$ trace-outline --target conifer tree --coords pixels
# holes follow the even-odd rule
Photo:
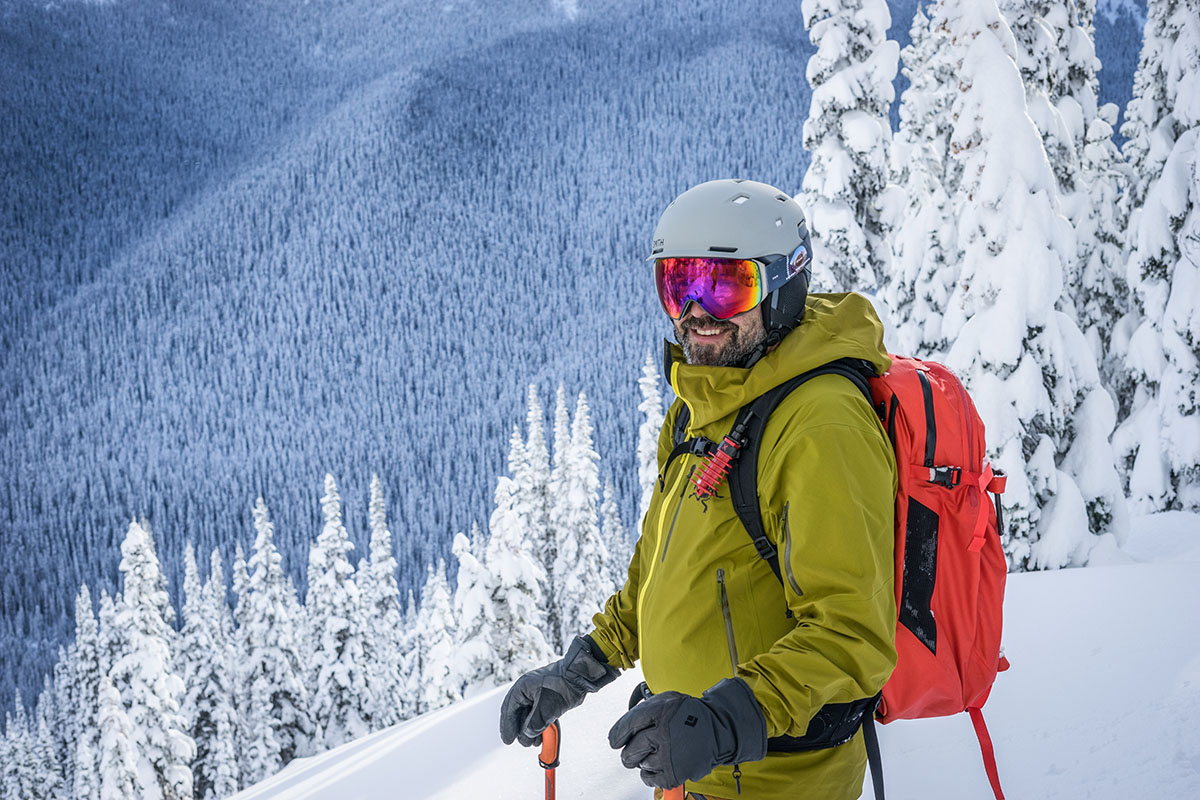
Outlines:
[[[196,755],[193,761],[194,793],[197,798],[230,796],[237,791],[236,738],[238,728],[233,696],[234,686],[230,645],[222,628],[218,605],[224,606],[223,578],[218,572],[211,575],[206,587],[201,586],[193,548],[189,540],[185,548],[185,563],[183,624],[179,642],[179,668],[185,687],[182,705],[182,715],[186,729],[196,746]],[[214,565],[218,571],[221,563],[216,559]]]
[[[498,480],[494,496],[494,509],[489,521],[490,536],[487,549],[486,562],[491,576],[492,598],[495,620],[493,639],[497,667],[496,680],[498,684],[510,681],[549,660],[552,652],[543,633],[545,627],[540,586],[543,579],[540,565],[533,560],[524,546],[521,518],[514,510],[514,482],[502,475]]]
[[[74,788],[75,743],[79,737],[78,722],[78,682],[76,676],[76,665],[75,646],[73,642],[69,647],[59,646],[57,659],[53,669],[53,680],[49,683],[52,687],[54,711],[50,721],[50,727],[56,758],[61,770],[64,793],[69,794]]]
[[[381,483],[377,475],[371,476],[369,512],[370,540],[369,544],[370,558],[359,571],[359,581],[364,611],[364,619],[371,656],[367,665],[368,685],[376,703],[372,716],[375,727],[380,728],[395,724],[402,719],[400,675],[398,668],[403,621],[399,601],[399,589],[396,578],[396,561],[393,555],[392,536],[387,523],[386,506]]]
[[[1134,96],[1127,111],[1132,134],[1125,152],[1142,161],[1133,168],[1143,176],[1144,205],[1130,217],[1130,255],[1126,275],[1136,309],[1136,327],[1129,341],[1122,386],[1135,390],[1127,401],[1129,410],[1115,439],[1131,501],[1142,512],[1170,509],[1200,510],[1200,355],[1200,162],[1200,0],[1152,0],[1149,5],[1146,31]],[[1149,166],[1161,158],[1161,172],[1145,180]]]
[[[526,537],[548,578],[554,559],[555,541],[550,521],[551,498],[550,493],[551,468],[549,451],[546,443],[544,413],[536,385],[530,383],[527,393],[526,436],[520,447],[519,458],[511,451],[509,467],[510,474],[517,483],[525,516]],[[519,430],[513,441],[520,441]],[[521,465],[523,471],[517,468],[517,464]]]
[[[99,662],[101,674],[108,674],[116,660],[128,652],[129,646],[128,638],[116,621],[119,611],[123,608],[124,604],[120,594],[113,598],[102,587],[99,604],[98,617],[98,630]]]
[[[107,673],[101,669],[99,627],[93,612],[90,593],[86,584],[82,584],[75,605],[74,677],[76,684],[76,714],[78,738],[74,761],[74,790],[76,798],[94,800],[99,791],[99,778],[97,760],[99,753],[99,695],[102,675]]]
[[[921,6],[916,7],[910,31],[911,43],[901,53],[904,74],[911,82],[901,98],[899,112],[900,124],[892,150],[892,173],[894,182],[902,188],[906,201],[893,241],[894,258],[883,295],[894,319],[895,351],[927,358],[943,352],[948,347],[940,324],[958,274],[956,214],[949,209],[949,200],[960,180],[960,169],[950,150],[952,123],[949,110],[956,93],[948,37],[942,29],[933,27]]]
[[[461,699],[461,692],[454,678],[454,659],[455,624],[444,560],[439,560],[437,571],[429,566],[423,589],[417,627],[417,639],[421,652],[421,671],[418,713],[437,710]]]
[[[885,0],[801,0],[804,22],[816,51],[809,60],[806,72],[812,91],[809,115],[803,126],[804,146],[813,156],[803,184],[816,263],[829,266],[825,286],[840,291],[876,289],[890,268],[888,236],[894,212],[885,206],[891,139],[888,113],[895,94],[892,85],[897,70],[898,44],[885,38],[891,19]],[[824,273],[817,272],[813,280],[820,282]]]
[[[417,629],[418,623],[418,611],[413,592],[410,588],[407,596],[400,639],[400,657],[398,661],[399,677],[400,719],[405,720],[418,714],[421,668],[419,634]]]
[[[73,785],[73,797],[77,800],[98,800],[101,792],[100,776],[97,766],[96,753],[92,748],[92,740],[99,742],[99,729],[97,728],[95,737],[87,736],[80,736],[75,743]],[[99,710],[97,706],[97,720]]]
[[[455,684],[464,687],[464,697],[495,685],[494,675],[496,667],[493,642],[495,617],[492,601],[491,577],[484,562],[486,554],[479,549],[480,538],[477,524],[473,527],[471,539],[461,533],[455,535],[452,548],[453,555],[458,559],[457,587],[454,596],[454,613],[457,620],[456,641],[456,658],[453,677]]]
[[[623,526],[616,500],[615,490],[611,477],[607,477],[605,481],[604,492],[600,510],[602,537],[609,554],[609,570],[613,583],[613,590],[619,589],[624,585],[632,556],[632,545],[627,531]]]
[[[123,605],[117,611],[115,623],[128,641],[128,650],[113,663],[109,674],[124,703],[133,732],[133,744],[147,800],[191,800],[193,793],[193,776],[189,765],[195,754],[195,745],[185,731],[179,701],[185,686],[173,667],[172,644],[175,635],[165,619],[163,608],[171,605],[165,593],[161,569],[148,532],[136,522],[132,522],[121,547],[122,558],[119,567],[123,577]]]
[[[98,714],[100,751],[99,756],[99,774],[100,800],[125,800],[150,796],[153,787],[143,781],[152,780],[152,776],[146,776],[139,770],[133,726],[126,712],[120,694],[106,674],[101,680]]]
[[[1108,441],[1115,415],[1111,400],[1101,388],[1095,363],[1081,333],[1070,317],[1054,308],[1062,294],[1063,257],[1072,257],[1076,248],[1069,224],[1059,212],[1056,181],[1041,144],[1041,135],[1026,115],[1025,92],[1016,64],[1015,41],[992,0],[975,4],[943,0],[934,9],[935,20],[950,36],[959,92],[952,109],[956,122],[951,148],[964,167],[962,183],[951,202],[960,212],[958,248],[964,253],[960,280],[950,300],[946,322],[947,339],[954,342],[946,361],[965,381],[983,416],[998,465],[1010,475],[1005,500],[1008,537],[1004,545],[1012,563],[1022,567],[1051,568],[1085,562],[1096,539],[1090,534],[1123,533],[1123,502],[1112,470],[1112,452]]]
[[[322,531],[310,552],[307,609],[309,614],[314,646],[309,685],[313,687],[312,711],[321,748],[330,749],[370,732],[370,709],[374,704],[367,685],[363,661],[363,631],[361,621],[362,606],[348,554],[353,547],[342,522],[340,497],[332,475],[325,476],[325,493],[321,500],[325,522]]]
[[[593,431],[586,395],[579,393],[568,448],[564,456],[557,499],[557,519],[558,549],[555,570],[557,602],[561,615],[559,636],[561,644],[569,642],[577,635],[590,629],[590,620],[602,607],[613,587],[609,552],[601,534],[597,507],[599,490],[598,456],[593,444]]]
[[[563,514],[566,508],[563,497],[566,454],[570,447],[571,436],[570,431],[571,424],[566,402],[565,387],[560,383],[556,392],[553,426],[553,458],[548,480],[548,504],[547,509],[549,545],[543,554],[542,566],[545,571],[543,605],[547,640],[553,651],[560,652],[564,649],[561,633],[563,622],[562,599],[558,596],[562,581],[555,571],[563,560],[558,548],[562,545],[564,521]],[[520,509],[521,487],[518,482],[514,492]]]
[[[15,710],[12,715],[6,714],[5,736],[7,743],[5,758],[2,764],[3,770],[3,784],[10,796],[24,800],[38,797],[38,779],[33,737],[20,693],[18,692],[15,701]]]
[[[647,351],[638,385],[642,399],[638,407],[643,416],[643,420],[639,428],[637,452],[638,476],[640,491],[639,497],[638,524],[639,528],[650,504],[658,474],[658,444],[665,415],[661,390],[662,378],[657,364],[650,351]]]
[[[30,800],[57,800],[64,796],[64,782],[60,762],[57,755],[49,718],[52,714],[51,703],[44,706],[39,702],[39,708],[36,737],[33,744],[33,755],[36,771],[36,791]],[[48,696],[44,695],[45,699],[49,700]]]

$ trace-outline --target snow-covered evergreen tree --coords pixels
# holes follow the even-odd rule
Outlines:
[[[527,391],[526,435],[521,445],[519,458],[510,450],[509,472],[519,486],[525,515],[526,537],[548,578],[554,559],[555,540],[550,521],[551,498],[550,493],[551,468],[550,455],[546,440],[544,410],[535,384],[530,384]]]
[[[1135,130],[1149,140],[1135,145],[1131,137],[1126,152],[1141,156],[1143,163],[1133,165],[1143,176],[1164,150],[1161,173],[1144,184],[1145,202],[1130,219],[1131,254],[1126,274],[1139,318],[1127,349],[1125,386],[1136,386],[1128,414],[1115,438],[1132,502],[1141,511],[1172,509],[1200,510],[1200,279],[1200,0],[1151,1],[1135,96],[1126,114],[1137,114]]]
[[[238,790],[237,738],[238,719],[234,706],[235,689],[233,651],[222,622],[225,588],[219,558],[215,550],[208,582],[202,588],[192,546],[189,541],[185,549],[185,564],[183,625],[179,642],[179,669],[185,684],[182,711],[186,729],[196,745],[196,755],[193,761],[194,793],[199,800],[231,796]]]
[[[946,362],[963,377],[986,423],[997,466],[1008,472],[1005,549],[1014,565],[1047,569],[1086,561],[1098,534],[1124,534],[1123,507],[1108,441],[1116,415],[1110,397],[1101,389],[1095,359],[1071,317],[1055,309],[1062,294],[1063,260],[1076,252],[1070,225],[1059,212],[1056,183],[1037,130],[1026,113],[1025,90],[1016,63],[1015,41],[994,2],[943,0],[934,9],[935,20],[950,36],[959,90],[952,112],[956,121],[951,149],[963,165],[963,180],[951,203],[960,213],[958,248],[963,252],[961,277],[952,296],[945,321],[946,340],[954,342]]]
[[[958,276],[957,216],[949,207],[949,198],[957,190],[961,169],[949,150],[953,123],[949,111],[957,92],[946,32],[932,26],[922,6],[916,7],[910,31],[911,42],[901,53],[904,74],[911,83],[902,96],[899,111],[900,125],[892,146],[892,180],[901,187],[906,201],[893,237],[893,261],[883,294],[895,325],[893,349],[900,353],[929,358],[946,350],[941,321]]]
[[[496,685],[494,676],[496,667],[493,641],[495,618],[492,602],[491,577],[485,564],[485,554],[480,548],[482,538],[476,524],[470,538],[461,533],[455,535],[452,551],[458,562],[457,585],[454,597],[454,611],[457,622],[456,637],[456,658],[453,675],[456,684],[464,687],[464,697]]]
[[[557,487],[556,510],[558,543],[555,570],[557,602],[561,615],[559,634],[560,643],[570,642],[575,636],[590,630],[592,616],[600,610],[613,589],[609,552],[601,535],[598,511],[599,490],[598,455],[594,447],[590,413],[585,394],[579,394],[572,423],[569,445],[564,455]]]
[[[116,622],[118,614],[124,604],[119,592],[115,598],[108,595],[107,590],[102,588],[99,603],[98,616],[98,634],[99,662],[101,674],[108,674],[116,660],[128,652],[129,643],[124,631]]]
[[[76,741],[74,754],[75,768],[73,778],[73,797],[79,800],[98,800],[101,793],[100,775],[96,758],[96,753],[93,749],[92,740],[99,742],[99,728],[97,728],[95,737],[80,736]]]
[[[176,635],[165,619],[164,608],[170,605],[164,586],[163,574],[148,532],[136,522],[132,522],[121,547],[122,558],[119,567],[123,577],[123,604],[117,611],[115,623],[128,641],[128,649],[113,663],[109,674],[124,703],[133,732],[133,744],[146,800],[190,800],[193,795],[193,776],[189,765],[195,754],[195,744],[186,732],[178,703],[185,687],[176,671],[171,648]]]
[[[658,476],[658,441],[665,416],[661,386],[663,381],[658,364],[651,352],[647,351],[638,383],[641,399],[638,408],[643,417],[638,434],[637,454],[639,495],[638,520],[639,529],[650,503]]]
[[[311,707],[320,747],[330,749],[370,732],[370,709],[375,704],[368,687],[364,666],[364,633],[361,616],[362,606],[348,554],[353,548],[342,521],[340,497],[333,475],[325,476],[325,493],[321,500],[325,523],[316,543],[309,553],[307,609],[314,641],[309,684],[313,690]]]
[[[38,798],[39,786],[38,766],[34,749],[34,740],[20,693],[15,698],[15,711],[10,715],[6,714],[5,736],[6,748],[5,758],[1,765],[2,769],[3,786],[11,798]]]
[[[803,145],[813,155],[802,185],[814,250],[814,262],[825,269],[814,272],[814,283],[828,289],[873,291],[890,269],[888,234],[895,215],[886,199],[891,140],[889,114],[898,59],[898,44],[885,38],[892,19],[885,0],[802,0],[801,9],[815,52],[810,58],[806,72],[812,91],[809,115],[803,126]]]
[[[1088,128],[1083,145],[1079,178],[1087,194],[1086,212],[1075,225],[1078,241],[1078,276],[1074,291],[1074,306],[1078,321],[1099,363],[1103,383],[1111,387],[1120,365],[1119,357],[1127,351],[1125,336],[1114,342],[1113,332],[1127,312],[1129,300],[1124,272],[1123,245],[1126,221],[1120,217],[1119,201],[1127,181],[1128,171],[1112,138],[1118,107],[1110,103],[1100,107]]]
[[[561,638],[563,616],[561,599],[558,593],[562,581],[555,571],[563,559],[558,550],[562,543],[564,522],[563,486],[565,470],[566,453],[570,449],[571,427],[564,386],[560,384],[556,391],[553,424],[553,456],[547,484],[548,490],[547,516],[549,545],[543,553],[542,567],[545,571],[542,604],[546,637],[552,649],[559,653],[565,648]],[[521,509],[521,482],[517,481],[513,494],[518,501],[516,508]]]
[[[616,493],[611,477],[606,477],[603,496],[600,510],[602,539],[608,551],[609,557],[609,570],[613,583],[613,590],[619,589],[625,582],[629,565],[632,557],[632,544],[628,532],[622,523],[616,499]]]
[[[399,664],[403,621],[396,572],[397,563],[393,555],[392,536],[387,523],[386,505],[381,483],[377,475],[372,475],[370,487],[369,520],[370,533],[369,560],[359,569],[358,580],[364,611],[364,621],[370,654],[367,666],[368,685],[376,703],[372,715],[375,728],[387,727],[403,720]]]
[[[76,743],[79,737],[78,722],[78,682],[76,678],[76,664],[75,647],[72,643],[68,648],[60,645],[58,658],[55,664],[51,683],[53,694],[53,713],[50,723],[56,758],[61,770],[64,794],[70,794],[74,786],[75,755]]]
[[[75,605],[75,641],[73,647],[77,730],[78,736],[74,759],[74,793],[77,798],[94,800],[99,791],[99,777],[97,760],[99,753],[99,695],[102,676],[107,673],[101,667],[99,627],[93,611],[90,593],[86,584],[82,584]]]
[[[45,706],[39,702],[36,736],[33,742],[33,757],[36,768],[36,790],[29,800],[57,800],[65,796],[63,775],[51,729],[50,717],[53,713],[52,703],[47,702]],[[43,698],[49,702],[50,695],[43,694]]]
[[[400,656],[398,661],[400,709],[400,720],[406,720],[418,714],[420,688],[421,660],[418,626],[418,610],[413,591],[409,589],[407,597],[399,642]]]
[[[515,486],[511,479],[502,475],[498,480],[494,496],[494,509],[489,521],[490,538],[488,542],[486,562],[491,576],[492,598],[495,620],[493,639],[497,668],[496,683],[505,683],[550,660],[552,651],[543,634],[544,627],[543,606],[540,594],[543,577],[540,565],[531,558],[525,546],[520,514],[515,513]]]
[[[143,783],[142,773],[138,765],[139,760],[134,739],[134,728],[126,712],[120,694],[106,674],[101,680],[98,714],[99,732],[99,800],[126,800],[151,796],[154,787]]]
[[[445,562],[440,560],[436,572],[430,565],[422,592],[416,637],[420,650],[420,667],[421,671],[418,713],[424,713],[444,707],[460,699],[462,695],[454,674],[456,625],[453,614],[451,596],[446,576]]]
[[[1168,96],[1170,62],[1179,28],[1189,12],[1195,17],[1195,0],[1146,0],[1147,13],[1138,68],[1135,74],[1132,97],[1126,107],[1121,133],[1127,139],[1121,150],[1131,168],[1129,188],[1122,199],[1122,215],[1129,219],[1131,232],[1135,226],[1134,211],[1142,208],[1151,185],[1163,171],[1163,166],[1178,137],[1174,112],[1175,99]]]

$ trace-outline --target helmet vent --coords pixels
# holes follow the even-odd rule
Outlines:
[[[709,252],[732,253],[737,252],[738,248],[736,247],[714,246],[709,246]]]
[[[749,195],[744,194],[740,194],[731,200],[734,204],[739,205],[743,204],[750,200]]]
[[[776,198],[778,201],[786,203],[788,200],[787,196],[782,195],[778,195]]]
[[[783,223],[783,222],[781,218],[777,218],[775,222],[775,226],[777,227],[781,227]]]

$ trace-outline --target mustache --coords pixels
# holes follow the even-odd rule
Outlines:
[[[725,330],[736,327],[729,322],[718,320],[712,317],[698,318],[690,318],[680,325],[686,331],[693,331],[699,328],[704,328],[708,329],[715,328]]]

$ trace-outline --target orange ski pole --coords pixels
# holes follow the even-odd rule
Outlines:
[[[664,791],[663,800],[685,800],[685,791],[683,786],[678,786]]]
[[[542,734],[542,747],[539,757],[539,764],[545,771],[545,800],[555,800],[556,794],[556,769],[559,764],[559,752],[561,733],[559,721],[555,720]]]

